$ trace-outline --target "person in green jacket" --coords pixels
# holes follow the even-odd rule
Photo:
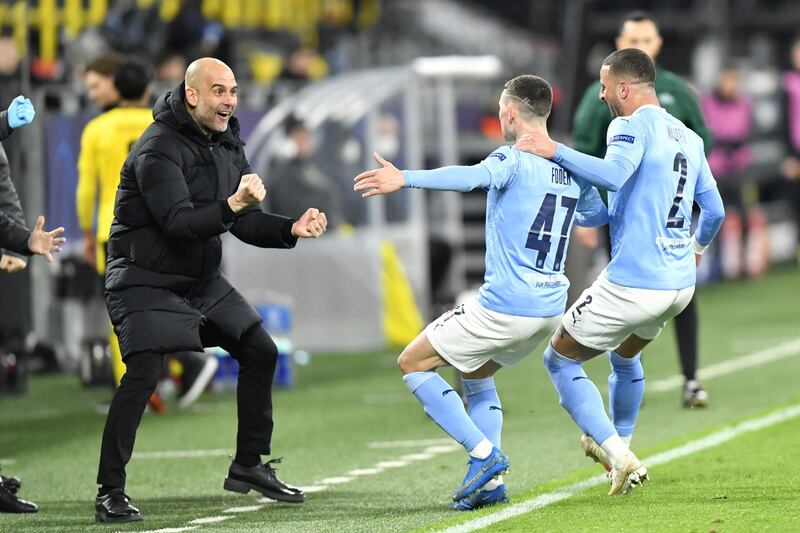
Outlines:
[[[600,84],[599,79],[587,88],[575,113],[573,125],[574,149],[598,157],[604,157],[606,149],[606,134],[608,126],[613,119],[605,102],[599,100]],[[704,140],[706,155],[711,151],[713,140],[704,120],[695,94],[679,76],[658,66],[655,87],[660,104],[670,114],[680,120]],[[675,317],[675,323],[682,370],[685,380],[683,395],[683,405],[690,408],[706,406],[709,396],[696,379],[698,355],[698,342],[697,338],[698,320],[696,303],[693,299],[682,313]],[[662,41],[656,22],[648,13],[638,11],[629,14],[621,22],[615,44],[617,49],[636,48],[645,52],[655,61],[661,49]],[[577,239],[587,247],[596,247],[598,242],[597,229],[581,227]]]

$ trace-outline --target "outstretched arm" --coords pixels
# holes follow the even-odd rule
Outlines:
[[[358,192],[364,191],[361,196],[365,198],[376,195],[393,193],[403,187],[458,191],[466,192],[478,188],[484,188],[489,186],[491,177],[487,168],[483,165],[465,166],[450,166],[432,170],[402,171],[376,153],[375,158],[383,167],[363,172],[355,177],[354,190]]]

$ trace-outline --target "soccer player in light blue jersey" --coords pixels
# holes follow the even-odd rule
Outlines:
[[[555,163],[504,145],[475,166],[454,166],[425,171],[401,171],[376,154],[376,159],[383,167],[357,175],[354,188],[365,197],[391,193],[403,187],[464,191],[480,188],[487,191],[485,279],[476,298],[439,317],[405,348],[397,361],[407,387],[423,405],[426,413],[470,454],[469,470],[462,485],[454,492],[452,508],[465,511],[508,500],[501,474],[508,469],[509,459],[500,449],[503,414],[493,378],[498,369],[518,362],[551,335],[560,322],[566,304],[568,281],[563,273],[565,255],[572,224],[595,225],[604,223],[608,213],[597,191]],[[531,75],[514,78],[506,84],[499,101],[499,116],[505,140],[512,143],[525,133],[546,132],[546,120],[551,108],[552,92],[547,81]],[[459,396],[434,369],[450,364],[462,372],[470,412],[466,411]]]
[[[640,360],[641,350],[660,333],[667,321],[684,309],[694,293],[696,264],[718,231],[724,217],[724,208],[706,159],[701,138],[660,107],[654,88],[655,67],[648,55],[637,49],[622,49],[606,57],[600,72],[601,96],[616,117],[608,128],[606,157],[602,159],[583,154],[551,140],[544,132],[533,132],[519,141],[516,147],[547,158],[590,183],[610,191],[608,215],[612,244],[611,261],[603,272],[566,313],[543,358],[564,407],[583,431],[582,445],[587,454],[612,468],[612,484],[609,494],[623,493],[647,479],[647,470],[628,448],[644,391],[644,373]],[[610,421],[598,390],[583,371],[582,362],[608,350],[612,370],[609,380]],[[692,205],[696,201],[702,209],[695,235],[690,232]]]

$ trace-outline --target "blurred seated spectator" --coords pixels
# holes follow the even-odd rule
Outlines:
[[[752,161],[751,151],[747,143],[752,131],[752,104],[750,99],[739,91],[740,74],[734,67],[728,67],[721,72],[713,92],[701,96],[701,105],[704,117],[714,137],[714,147],[708,157],[709,164],[714,175],[718,180],[743,171]]]
[[[768,264],[768,249],[764,215],[757,203],[758,199],[756,180],[750,168],[753,158],[749,144],[753,130],[753,108],[751,99],[740,92],[740,73],[735,67],[729,66],[721,70],[713,91],[701,97],[700,102],[704,117],[714,138],[714,147],[708,157],[708,161],[726,206],[726,217],[719,239],[719,265],[725,278],[737,278],[743,275],[756,276],[764,273]]]
[[[279,77],[284,80],[299,81],[316,80],[326,76],[328,70],[326,62],[311,48],[301,46],[293,50],[289,55],[285,62],[284,67]]]
[[[783,101],[784,132],[785,156],[781,166],[781,173],[787,179],[784,196],[789,202],[793,210],[797,227],[800,228],[800,35],[793,42],[790,52],[790,69],[783,73],[782,83],[784,96]]]
[[[304,123],[296,118],[290,116],[285,127],[287,136],[290,142],[286,159],[275,164],[264,181],[267,185],[267,198],[270,208],[270,212],[296,218],[302,215],[309,205],[314,205],[327,214],[329,231],[344,222],[342,203],[342,192],[336,184],[313,160],[313,151],[312,134]]]

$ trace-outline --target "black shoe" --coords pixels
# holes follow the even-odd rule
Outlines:
[[[97,522],[127,522],[142,521],[143,517],[139,510],[130,504],[130,499],[121,488],[117,488],[104,495],[100,495],[96,497],[95,506],[95,518]]]
[[[694,380],[691,380],[686,382],[684,386],[682,400],[684,408],[697,408],[706,407],[708,404],[708,393],[705,391],[700,383]]]
[[[224,489],[235,492],[246,494],[252,489],[267,497],[278,501],[294,503],[303,503],[305,494],[300,489],[288,486],[278,479],[271,465],[280,463],[281,459],[275,459],[253,467],[244,467],[233,461],[224,482]]]
[[[15,494],[18,492],[21,487],[21,479],[15,476],[8,476],[0,475],[0,484],[6,488],[10,493]]]
[[[20,499],[14,494],[7,489],[4,485],[0,484],[0,512],[11,513],[36,513],[38,510],[38,506],[31,502]]]

